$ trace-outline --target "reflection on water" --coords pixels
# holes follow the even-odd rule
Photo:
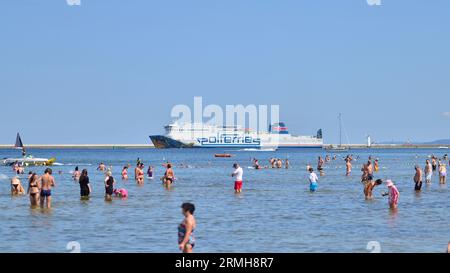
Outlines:
[[[441,252],[449,240],[450,213],[448,202],[450,194],[447,185],[439,184],[437,174],[433,178],[433,183],[425,185],[421,192],[414,192],[414,164],[423,165],[431,152],[439,155],[439,151],[415,150],[356,150],[351,153],[361,156],[353,165],[353,174],[346,178],[344,161],[340,158],[325,165],[325,176],[320,177],[318,191],[310,194],[306,166],[309,162],[314,168],[318,156],[326,154],[320,150],[283,150],[276,152],[236,152],[234,158],[214,158],[214,154],[224,152],[219,150],[37,150],[32,153],[36,156],[55,156],[65,166],[53,166],[57,187],[53,190],[52,209],[30,208],[29,196],[11,197],[8,179],[13,176],[10,167],[0,167],[0,206],[1,220],[0,238],[13,238],[0,244],[0,252],[67,252],[67,243],[79,242],[83,252],[178,252],[176,227],[183,219],[179,206],[184,202],[194,202],[197,208],[196,252],[367,252],[368,241],[380,242],[382,252]],[[367,160],[370,151],[374,158],[380,158],[380,171],[375,174],[376,178],[393,180],[401,193],[398,211],[390,211],[386,197],[381,197],[381,192],[387,190],[384,184],[375,188],[373,194],[374,200],[365,200],[359,170],[363,162]],[[132,179],[123,182],[119,177],[123,166],[130,164],[134,166],[138,156],[147,165],[155,166],[155,178],[161,177],[164,172],[163,163],[168,160],[175,164],[176,181],[169,189],[163,186],[159,179],[146,179],[144,185],[137,185]],[[96,170],[98,162],[104,162],[111,166],[117,182],[116,188],[128,189],[129,196],[125,199],[113,197],[112,201],[105,201],[104,175]],[[76,166],[75,162],[82,163],[88,170],[93,191],[89,199],[80,199],[78,184],[73,181],[70,174]],[[267,166],[269,157],[290,158],[291,169],[269,170],[248,169],[254,156]],[[234,194],[234,182],[230,175],[234,161],[245,167],[243,193]],[[14,156],[15,151],[0,149],[0,157]],[[29,168],[29,170],[42,174],[45,168]],[[22,176],[22,184],[27,185],[26,176]],[[128,243],[117,244],[117,240]],[[420,234],[427,234],[426,239]]]

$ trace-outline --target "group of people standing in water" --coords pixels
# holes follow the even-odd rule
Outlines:
[[[51,208],[52,193],[51,188],[56,186],[55,179],[52,175],[53,171],[49,168],[47,168],[42,176],[32,172],[29,173],[28,178],[28,189],[26,192],[18,176],[16,176],[11,179],[11,195],[24,195],[28,194],[30,197],[30,203],[32,207],[40,206],[43,207]],[[112,166],[108,167],[103,162],[98,165],[96,171],[104,172],[105,176],[103,183],[105,190],[105,200],[110,201],[113,196],[124,198],[128,197],[128,191],[123,188],[114,188],[116,181],[112,174]],[[92,192],[92,187],[91,187],[87,169],[79,170],[78,165],[72,173],[72,178],[74,181],[79,183],[81,199],[88,199]],[[170,163],[163,164],[166,168],[166,172],[162,178],[163,184],[168,187],[174,182],[175,178],[174,172]],[[138,163],[135,170],[135,180],[138,185],[142,185],[144,182],[144,165],[138,158]],[[121,175],[124,181],[128,180],[128,165],[123,168]],[[150,165],[147,171],[147,176],[149,179],[153,179],[154,168]],[[15,173],[16,171],[16,166],[13,166]]]
[[[425,165],[424,170],[418,165],[415,166],[415,170],[416,172],[414,177],[415,187],[415,191],[420,191],[422,187],[423,181],[424,176],[425,178],[425,184],[431,184],[434,173],[438,172],[439,182],[441,184],[445,184],[447,176],[447,166],[446,161],[448,160],[448,156],[446,154],[442,159],[438,159],[436,156],[432,155],[431,160],[427,159]]]
[[[387,192],[382,191],[382,196],[388,196],[388,201],[390,209],[396,209],[398,205],[400,193],[393,181],[389,179],[385,181],[381,179],[375,179],[375,173],[380,172],[380,163],[378,158],[373,158],[369,156],[368,161],[363,164],[361,168],[361,182],[363,185],[363,192],[366,200],[370,200],[373,199],[373,191],[376,187],[385,183],[388,189]],[[435,156],[433,154],[426,162],[424,170],[418,165],[415,166],[415,174],[413,178],[414,184],[414,189],[417,191],[421,191],[424,178],[427,184],[431,183],[433,175],[437,172],[440,184],[444,184],[446,183],[448,155],[445,155],[441,160]],[[307,164],[306,169],[309,175],[308,179],[310,186],[310,191],[315,193],[318,189],[319,176],[315,172],[311,164]],[[337,160],[337,155],[332,156],[326,154],[326,157],[319,156],[317,162],[317,169],[321,176],[325,176],[325,170],[324,168],[327,163]],[[360,158],[358,157],[354,158],[351,154],[343,158],[345,162],[346,176],[350,176],[353,170],[352,162]],[[283,161],[276,158],[270,158],[269,160],[271,168],[283,168]],[[263,167],[259,164],[259,160],[255,159],[252,160],[254,169],[266,169],[270,167]],[[289,168],[290,164],[288,159],[286,159],[285,164],[286,168]]]
[[[32,207],[50,208],[52,200],[52,188],[56,186],[55,179],[52,175],[52,169],[46,168],[42,177],[30,171],[28,178],[28,188],[26,192],[18,177],[11,178],[11,194],[16,195],[29,195]],[[374,188],[385,183],[388,189],[387,193],[383,191],[381,196],[388,196],[389,207],[394,210],[398,208],[400,193],[393,181],[389,179],[385,181],[381,179],[375,179],[375,173],[380,172],[379,159],[374,159],[370,156],[361,168],[361,179],[364,195],[367,200],[373,199],[373,192]],[[413,178],[415,191],[420,191],[423,183],[431,184],[434,173],[438,173],[440,185],[446,183],[448,155],[440,159],[433,155],[426,162],[423,170],[419,165],[415,165],[415,174]],[[179,249],[185,253],[191,253],[195,245],[194,231],[196,227],[196,221],[194,216],[195,206],[189,202],[181,205],[184,220],[178,227],[178,239]],[[123,188],[115,189],[116,181],[112,174],[112,166],[108,167],[102,162],[98,166],[97,170],[104,173],[105,200],[110,201],[115,197],[128,198],[128,191]],[[88,199],[92,192],[87,169],[80,171],[77,166],[72,174],[73,180],[78,182],[80,187],[80,194],[82,199]],[[236,162],[231,175],[234,179],[234,189],[236,193],[242,193],[243,177],[244,171]],[[176,180],[171,162],[163,164],[166,170],[161,180],[165,187],[169,187]],[[309,163],[306,168],[309,175],[310,192],[317,192],[319,177]],[[270,167],[261,167],[257,159],[252,160],[254,169],[271,168],[283,168],[283,161],[276,158],[269,158]],[[318,156],[317,167],[321,177],[325,175],[324,167],[330,161],[337,160],[337,156],[330,157],[328,154],[325,158]],[[138,158],[135,170],[135,180],[138,185],[144,184],[144,165]],[[346,169],[346,176],[350,176],[352,172],[352,162],[359,158],[354,159],[353,155],[348,155],[344,158]],[[123,181],[127,181],[129,165],[123,167],[121,174]],[[153,180],[154,168],[150,165],[147,170],[147,177]],[[284,162],[285,168],[289,168],[290,164],[288,158]]]
[[[422,169],[419,165],[415,165],[415,174],[413,178],[415,191],[421,191],[424,177],[427,184],[431,184],[433,175],[437,172],[439,176],[439,184],[446,184],[448,154],[439,160],[436,156],[432,155],[430,160],[426,160],[424,171]],[[383,179],[374,179],[374,173],[379,172],[380,168],[379,163],[379,159],[374,159],[370,155],[368,161],[364,163],[361,169],[362,174],[361,181],[364,187],[364,194],[367,201],[373,199],[373,191],[375,187],[384,184]],[[382,192],[382,196],[389,196],[388,201],[390,209],[397,209],[399,200],[400,193],[392,180],[386,180],[386,185],[388,188],[388,192]],[[309,163],[306,168],[309,173],[310,191],[313,192],[317,191],[318,186],[317,183],[319,179]],[[325,176],[324,168],[324,164],[331,161],[331,157],[327,155],[325,160],[320,156],[318,157],[317,168],[319,171],[321,176]],[[352,168],[353,155],[347,155],[344,159],[346,166],[346,176],[351,176]],[[337,160],[335,155],[332,160]]]
[[[31,208],[39,206],[42,208],[51,208],[52,192],[52,188],[56,186],[55,179],[52,175],[52,169],[47,168],[42,176],[37,175],[36,173],[30,172],[28,178],[28,189],[26,192],[18,177],[11,178],[11,195],[23,195],[28,194],[30,197]],[[184,253],[192,253],[195,243],[194,231],[196,227],[196,220],[194,216],[195,209],[195,205],[191,203],[182,203],[181,210],[184,217],[183,221],[178,225],[178,241],[179,249]],[[105,173],[104,185],[105,189],[105,201],[111,201],[114,195],[123,198],[128,198],[128,193],[125,188],[115,189],[116,180],[112,175],[112,167],[106,168],[105,163],[100,163],[97,170]],[[80,184],[80,191],[81,199],[88,199],[92,191],[87,169],[84,169],[80,172],[77,166],[72,174],[72,179]],[[175,174],[170,163],[162,164],[166,167],[166,171],[161,180],[166,186],[171,184],[175,179]],[[143,184],[143,164],[138,158],[138,163],[136,167],[135,179],[138,184]],[[122,180],[128,180],[127,170],[129,166],[125,166],[122,171]],[[147,172],[148,178],[153,178],[153,167],[150,166]]]
[[[18,177],[13,177],[11,180],[11,195],[22,195],[29,194],[31,207],[35,207],[39,206],[42,208],[51,208],[52,194],[52,188],[56,186],[55,180],[52,174],[52,169],[46,168],[42,177],[33,172],[29,172],[28,177],[28,188],[26,192]]]
[[[285,159],[283,163],[283,160],[279,158],[270,158],[269,161],[269,166],[261,166],[258,159],[254,158],[253,159],[253,168],[258,170],[261,169],[266,169],[270,168],[275,169],[282,169],[283,167],[287,169],[289,169],[290,165],[289,159]]]

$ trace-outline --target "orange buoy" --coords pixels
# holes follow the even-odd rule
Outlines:
[[[230,154],[215,154],[215,157],[222,158],[228,158],[233,156]]]

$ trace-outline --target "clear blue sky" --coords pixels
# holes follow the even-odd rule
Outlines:
[[[450,111],[450,0],[382,0],[382,6],[368,6],[365,0],[282,0],[191,0],[169,1],[81,0],[81,6],[68,6],[65,0],[2,0],[0,11],[0,106],[2,112],[0,143],[13,143],[19,130],[25,143],[147,143],[149,134],[163,133],[162,127],[170,120],[170,110],[174,104],[193,104],[193,96],[203,96],[205,104],[280,104],[282,118],[295,134],[313,134],[322,127],[328,143],[337,141],[337,113],[343,112],[345,127],[352,143],[362,143],[369,132],[375,140],[407,140],[424,141],[450,137]]]

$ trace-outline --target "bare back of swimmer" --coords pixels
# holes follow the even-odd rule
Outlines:
[[[47,208],[51,208],[51,203],[52,197],[51,188],[56,186],[56,184],[53,176],[52,175],[52,170],[48,167],[45,171],[44,175],[40,178],[41,180],[40,204],[41,207],[44,207],[44,203],[46,202],[46,206]]]

